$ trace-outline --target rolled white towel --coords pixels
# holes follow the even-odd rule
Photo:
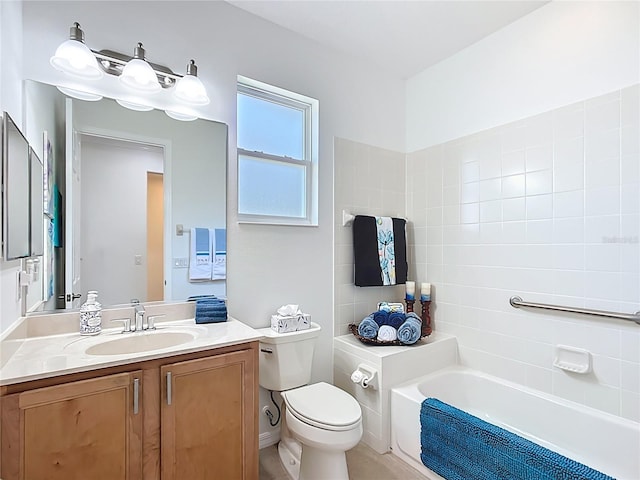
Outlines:
[[[397,330],[389,325],[384,325],[379,328],[377,336],[377,340],[382,341],[393,341],[397,339]]]

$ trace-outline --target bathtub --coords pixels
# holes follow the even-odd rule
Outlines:
[[[392,452],[430,479],[442,478],[425,467],[420,460],[420,425],[419,414],[422,401],[428,397],[434,397],[500,427],[620,480],[640,480],[640,424],[566,400],[561,399],[484,373],[459,366],[452,366],[391,389],[391,434]]]

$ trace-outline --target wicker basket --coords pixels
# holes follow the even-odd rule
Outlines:
[[[380,341],[375,338],[372,339],[361,336],[358,332],[358,325],[354,324],[349,324],[349,328],[351,332],[358,340],[364,344],[378,346],[383,346],[404,345],[400,341],[396,340],[390,341]]]

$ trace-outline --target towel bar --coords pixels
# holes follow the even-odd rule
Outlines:
[[[558,311],[605,317],[632,321],[639,325],[640,325],[640,311],[631,314],[607,311],[573,307],[567,307],[550,304],[527,302],[523,301],[521,297],[517,296],[512,296],[510,299],[510,303],[512,307],[517,308],[524,307],[537,308]]]
[[[356,216],[352,214],[345,210],[343,210],[342,213],[342,226],[351,226],[355,217]],[[402,219],[406,221],[407,221],[407,219],[403,217],[396,217]]]

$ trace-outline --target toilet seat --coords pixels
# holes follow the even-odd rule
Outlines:
[[[325,430],[338,431],[344,431],[354,429],[361,421],[361,409],[359,404],[351,395],[336,387],[324,382],[317,383],[282,392],[288,411],[299,420],[305,423]]]

